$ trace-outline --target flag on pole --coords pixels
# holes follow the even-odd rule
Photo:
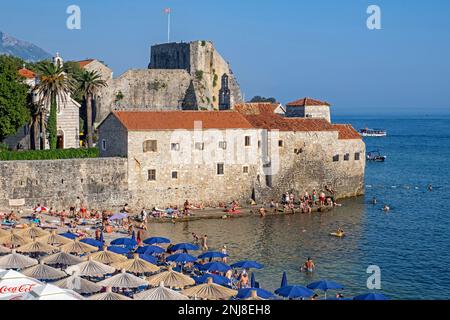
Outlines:
[[[171,8],[165,8],[164,11],[165,14],[170,14],[171,12]]]

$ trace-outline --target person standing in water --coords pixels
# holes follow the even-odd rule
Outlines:
[[[207,239],[207,235],[204,235],[202,238],[202,250],[206,251],[208,250]]]
[[[315,268],[315,265],[313,261],[309,256],[308,258],[304,265],[303,270],[309,272],[313,272]]]

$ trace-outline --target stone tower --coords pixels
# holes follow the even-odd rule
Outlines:
[[[229,110],[231,107],[231,92],[229,88],[229,78],[227,74],[223,74],[221,81],[221,88],[219,91],[219,110]]]

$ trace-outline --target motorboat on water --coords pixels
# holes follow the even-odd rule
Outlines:
[[[365,128],[359,130],[359,134],[364,137],[386,137],[387,135],[387,131],[383,129],[373,129]]]
[[[367,160],[369,161],[380,162],[386,162],[384,161],[388,158],[387,157],[386,155],[382,155],[379,150],[375,150],[375,151],[368,152],[367,156]]]

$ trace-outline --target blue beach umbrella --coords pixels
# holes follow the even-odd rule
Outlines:
[[[152,264],[157,265],[158,261],[154,256],[147,254],[139,254],[139,258],[140,258]]]
[[[353,300],[389,300],[389,298],[382,294],[374,293],[366,293],[368,294],[359,295],[353,298]]]
[[[208,273],[198,277],[193,277],[197,284],[202,284],[207,283],[208,279],[208,278],[212,278],[214,283],[219,284],[217,285],[227,286],[231,285],[231,280],[223,276],[215,274],[210,274]]]
[[[131,239],[136,241],[136,235],[134,229],[132,232]]]
[[[161,237],[153,237],[146,239],[142,242],[145,244],[151,245],[156,244],[170,243],[171,241],[169,239]]]
[[[160,254],[165,252],[166,251],[162,248],[157,246],[150,245],[148,246],[139,247],[136,251],[137,253],[150,255],[153,254]]]
[[[279,287],[284,287],[288,286],[287,276],[286,272],[283,272],[282,280],[281,282],[281,286]]]
[[[102,230],[100,234],[99,241],[101,241],[102,243],[106,242],[104,240],[104,235]]]
[[[119,254],[127,254],[131,251],[128,249],[123,247],[117,246],[109,246],[107,247],[108,251]]]
[[[231,267],[224,263],[220,262],[210,262],[199,266],[199,269],[203,271],[218,272],[226,272],[232,269],[231,268]]]
[[[275,291],[275,293],[281,296],[292,299],[299,298],[305,298],[310,297],[314,295],[313,291],[305,287],[296,285],[292,285],[294,286],[287,286],[280,288]]]
[[[184,250],[189,251],[187,250],[192,250],[194,251],[199,250],[199,247],[196,245],[189,243],[178,243],[180,244],[176,244],[170,249],[173,251]]]
[[[136,246],[137,244],[136,240],[134,240],[130,238],[119,238],[112,241],[111,242],[112,245],[122,245],[132,247]]]
[[[209,251],[211,252],[206,252],[198,256],[199,259],[205,259],[210,258],[208,259],[217,258],[221,258],[228,257],[228,255],[220,252]]]
[[[103,242],[96,240],[92,238],[84,238],[79,241],[99,248],[102,249],[104,244],[103,243]]]
[[[76,234],[69,232],[65,232],[67,233],[60,233],[59,235],[73,240],[74,239],[78,238],[79,236]]]
[[[239,261],[239,262],[232,264],[231,267],[234,268],[251,269],[251,268],[258,269],[262,269],[263,267],[263,265],[255,261]]]
[[[252,291],[256,291],[258,297],[265,299],[270,299],[275,297],[275,295],[271,292],[263,289],[257,288],[251,287],[253,288],[246,288],[238,290],[238,293],[236,297],[239,299],[246,299],[250,297],[251,297],[251,295]]]
[[[194,262],[198,259],[197,258],[191,255],[184,253],[180,253],[178,254],[174,254],[168,257],[166,260],[171,262],[182,263]]]
[[[257,287],[256,286],[255,276],[253,272],[252,271],[250,282],[250,286],[253,288]]]
[[[323,280],[321,281],[314,282],[308,285],[307,284],[307,288],[315,290],[316,289],[321,290],[325,292],[325,298],[326,300],[326,296],[327,290],[340,290],[345,288],[341,285],[337,283],[332,281]]]

